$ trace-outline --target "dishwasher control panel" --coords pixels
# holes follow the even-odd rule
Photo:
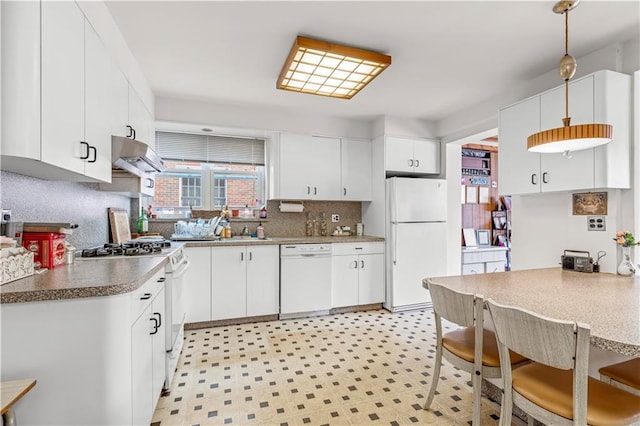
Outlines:
[[[332,248],[331,244],[298,244],[296,245],[285,245],[281,246],[281,257],[300,255],[323,254],[331,254]]]

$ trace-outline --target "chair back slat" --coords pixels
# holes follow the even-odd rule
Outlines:
[[[434,312],[445,319],[465,327],[470,327],[474,326],[474,304],[475,296],[470,293],[465,293],[454,291],[436,283],[429,283],[429,289],[433,305]]]
[[[527,311],[498,304],[491,300],[487,302],[494,324],[498,341],[519,354],[537,362],[557,368],[566,370],[574,368],[576,349],[576,326],[575,322],[550,319]]]

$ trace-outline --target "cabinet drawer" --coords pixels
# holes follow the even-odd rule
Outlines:
[[[368,242],[366,243],[337,243],[332,245],[332,255],[348,255],[371,254],[380,254],[384,253],[384,242]]]
[[[462,252],[462,264],[482,262],[505,261],[505,250],[493,250],[491,251],[484,251]]]
[[[155,297],[161,292],[165,285],[159,282],[160,278],[164,281],[164,269],[161,269],[142,285],[137,289],[131,293],[131,317],[134,322],[152,302]]]
[[[468,264],[463,264],[462,267],[462,274],[465,275],[477,274],[481,274],[485,272],[484,267],[484,263],[472,263]]]
[[[505,271],[505,262],[503,259],[502,261],[488,262],[485,265],[486,273],[503,272]]]

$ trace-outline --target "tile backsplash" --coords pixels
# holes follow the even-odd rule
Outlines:
[[[109,240],[107,207],[114,207],[129,210],[130,206],[130,199],[124,196],[98,190],[98,184],[43,180],[18,174],[2,171],[0,175],[0,206],[5,209],[12,209],[13,221],[28,222],[69,222],[79,224],[78,228],[74,230],[73,234],[66,237],[67,241],[79,249],[101,245]]]
[[[268,218],[262,221],[266,236],[291,237],[304,237],[306,221],[309,213],[319,222],[323,212],[328,222],[328,231],[330,235],[337,226],[350,226],[355,233],[355,224],[361,221],[361,202],[304,201],[304,213],[282,213],[279,209],[280,200],[270,200],[267,204]],[[175,221],[159,220],[152,220],[149,225],[149,231],[159,233],[168,239],[174,231],[173,225]],[[233,234],[239,234],[246,224],[251,234],[255,232],[260,220],[252,219],[248,221],[238,218],[231,221],[232,230]],[[338,223],[331,223],[331,214],[338,214],[340,219]],[[319,236],[319,224],[317,230]]]

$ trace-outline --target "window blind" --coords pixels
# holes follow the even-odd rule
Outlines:
[[[166,160],[183,161],[195,161],[211,163],[226,163],[260,165],[265,165],[265,144],[263,139],[243,138],[220,136],[180,133],[157,131],[156,136],[156,148],[160,157]]]

